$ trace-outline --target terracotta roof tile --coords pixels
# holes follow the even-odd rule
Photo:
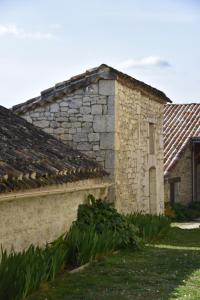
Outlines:
[[[171,170],[179,159],[190,139],[196,137],[200,137],[200,103],[193,103],[189,104],[169,104],[165,105],[164,114],[164,168],[165,174]]]

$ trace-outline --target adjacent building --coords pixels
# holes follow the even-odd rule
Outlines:
[[[99,163],[110,175],[113,185],[109,192],[109,197],[115,204],[119,211],[126,213],[137,211],[156,213],[162,213],[164,204],[163,171],[163,136],[162,132],[164,103],[171,102],[167,96],[162,92],[113,68],[103,64],[96,68],[89,70],[66,81],[61,82],[50,88],[41,92],[40,96],[13,107],[13,111],[31,123],[59,139],[76,150],[80,150]]]
[[[200,201],[200,103],[193,103],[189,104],[168,104],[165,106],[164,117],[164,157],[165,191],[165,201],[173,203],[180,202],[183,204],[187,204],[193,201]]]

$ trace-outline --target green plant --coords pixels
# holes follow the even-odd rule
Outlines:
[[[180,203],[175,203],[174,205],[173,203],[173,208],[175,212],[175,217],[176,215],[175,220],[178,221],[186,221],[191,220],[191,212],[188,206],[184,205]]]
[[[158,215],[135,213],[133,214],[127,215],[127,219],[129,223],[133,224],[139,228],[139,233],[141,238],[146,242],[153,242],[158,240],[162,238],[162,237],[166,235],[170,228],[170,223],[171,223],[170,219],[162,215],[156,216]]]
[[[114,251],[118,242],[118,236],[116,232],[110,231],[106,231],[98,234],[94,225],[89,225],[86,227],[82,228],[76,224],[73,224],[69,232],[66,237],[67,251],[66,262],[74,267],[82,265],[95,259],[98,259]]]
[[[109,233],[112,232],[116,233],[118,236],[118,248],[128,247],[130,246],[134,247],[138,247],[141,241],[138,235],[138,229],[135,225],[128,222],[126,217],[117,212],[117,210],[109,203],[100,199],[95,199],[93,195],[88,195],[88,203],[80,205],[78,209],[77,221],[74,223],[81,228],[87,228],[87,226],[94,226],[95,230],[98,234],[102,234],[108,231]]]
[[[28,249],[23,251],[19,253],[15,253],[13,250],[9,255],[5,250],[1,249],[0,272],[0,299],[5,300],[19,300],[23,299],[31,292],[39,288],[41,282],[54,279],[56,275],[65,261],[66,251],[66,241],[61,237],[51,244],[47,245],[44,249],[31,245]]]

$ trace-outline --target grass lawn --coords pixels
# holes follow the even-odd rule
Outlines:
[[[188,230],[184,230],[176,228],[171,228],[168,236],[157,245],[153,246],[146,246],[144,250],[136,252],[128,251],[123,251],[98,263],[94,263],[84,271],[80,273],[72,274],[66,273],[60,276],[52,283],[42,286],[40,290],[29,297],[28,300],[91,300],[121,300],[129,299],[133,300],[180,299],[190,299],[195,300],[200,299],[200,229]]]

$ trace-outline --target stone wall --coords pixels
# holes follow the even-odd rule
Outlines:
[[[86,201],[88,194],[93,194],[94,196],[104,198],[107,193],[107,185],[100,180],[96,179],[91,179],[74,183],[70,183],[55,190],[51,187],[48,188],[48,192],[45,196],[44,190],[33,190],[31,194],[29,192],[22,194],[19,193],[15,195],[11,194],[5,196],[1,194],[0,203],[0,245],[9,250],[13,247],[16,251],[20,251],[30,245],[31,243],[42,246],[52,241],[68,230],[74,220],[76,219],[78,206]]]
[[[157,213],[163,212],[163,150],[162,133],[163,105],[151,98],[141,95],[141,93],[118,82],[113,80],[99,80],[96,84],[92,84],[50,104],[35,109],[25,114],[24,117],[35,125],[40,127],[45,131],[53,135],[95,159],[111,174],[115,185],[110,192],[109,199],[115,201],[117,208],[121,211],[126,213],[136,210]],[[149,155],[149,123],[155,125],[155,154]],[[150,199],[150,179],[150,168],[155,168],[155,180]]]
[[[146,212],[159,213],[163,212],[164,197],[163,192],[163,147],[162,132],[163,110],[163,105],[146,96],[141,95],[141,93],[125,86],[117,82],[116,95],[116,162],[115,167],[116,196],[120,210],[126,213],[136,210]],[[149,123],[154,124],[155,130],[155,154],[149,154]],[[155,186],[155,195],[152,195],[153,202],[150,206],[150,171],[153,167],[155,170],[156,182],[154,182]]]
[[[114,167],[111,163],[110,157],[114,148],[114,126],[115,122],[114,117],[114,104],[115,84],[115,80],[99,80],[97,84],[92,84],[83,89],[76,90],[75,92],[55,102],[35,109],[22,116],[28,120],[28,121],[41,128],[46,132],[53,135],[59,139],[93,158],[100,163],[108,171],[112,173]]]
[[[192,199],[192,168],[191,164],[192,160],[191,153],[191,146],[187,146],[187,147],[184,152],[180,159],[177,163],[174,168],[169,174],[167,177],[168,179],[165,180],[165,201],[170,201],[170,185],[168,181],[170,179],[180,177],[181,180],[179,184],[179,201],[184,204],[188,204]]]

